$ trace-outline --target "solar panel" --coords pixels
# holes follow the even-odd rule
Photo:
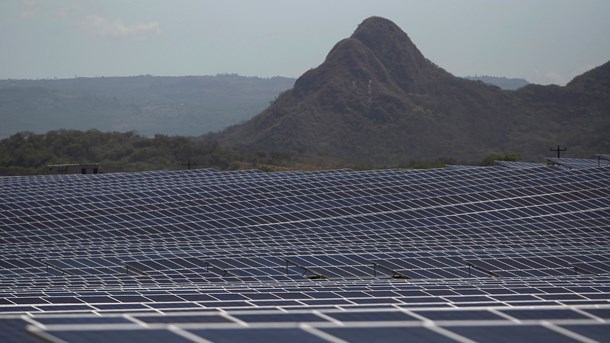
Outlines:
[[[545,165],[538,163],[527,162],[517,161],[505,161],[497,160],[493,162],[499,166],[510,168],[539,168]]]
[[[556,165],[562,168],[569,169],[577,169],[600,168],[609,168],[610,166],[607,162],[603,161],[607,160],[606,155],[597,155],[600,157],[597,159],[586,159],[564,158],[556,158],[548,157],[546,158],[549,164]]]
[[[359,327],[343,327],[339,328],[325,328],[323,331],[333,336],[344,340],[348,342],[360,343],[375,342],[402,343],[406,340],[414,342],[452,343],[456,341],[448,337],[424,327],[373,327],[369,328]]]
[[[539,342],[543,341],[564,342],[578,342],[578,341],[560,332],[554,331],[548,327],[537,325],[506,325],[502,326],[469,327],[451,327],[449,330],[456,333],[461,336],[468,339],[479,342],[513,342],[516,340],[520,342]]]
[[[212,329],[190,330],[190,332],[207,340],[220,343],[259,342],[284,342],[288,341],[302,343],[324,343],[328,342],[326,339],[312,334],[300,328],[248,328],[246,329]]]
[[[114,342],[119,343],[155,341],[160,342],[192,343],[193,341],[187,338],[181,336],[169,330],[158,329],[156,330],[134,329],[113,329],[109,328],[100,330],[61,330],[53,331],[49,334],[44,334],[39,331],[35,331],[41,339],[59,340],[65,342]]]
[[[610,189],[608,168],[558,168],[532,165],[527,168],[460,168],[454,169],[293,172],[265,173],[258,171],[219,172],[212,170],[166,171],[88,175],[0,177],[0,324],[31,338],[89,341],[96,338],[130,341],[158,339],[228,341],[370,341],[409,337],[430,341],[567,339],[598,339],[607,328],[610,294]]]
[[[602,342],[608,339],[608,335],[610,334],[610,329],[607,325],[599,324],[585,324],[581,325],[575,324],[570,325],[566,325],[560,326],[561,328],[577,334],[577,337],[584,341],[586,339]]]

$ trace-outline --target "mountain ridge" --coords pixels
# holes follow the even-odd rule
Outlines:
[[[250,151],[270,152],[303,158],[316,158],[346,162],[396,165],[413,160],[447,158],[462,160],[481,160],[487,153],[517,151],[530,159],[540,159],[546,147],[565,142],[566,130],[551,124],[552,132],[542,132],[541,126],[548,121],[569,120],[573,128],[582,128],[587,132],[596,131],[561,107],[561,94],[568,93],[574,98],[590,98],[578,92],[576,85],[559,87],[529,85],[513,92],[504,91],[497,87],[455,76],[425,58],[405,32],[389,20],[377,16],[363,20],[351,36],[340,41],[332,48],[321,65],[304,73],[295,83],[293,88],[285,92],[265,110],[246,123],[229,128],[215,137],[224,146]],[[591,148],[590,142],[576,149],[583,151]],[[600,149],[605,145],[598,139],[595,144]],[[547,113],[549,108],[556,109],[558,113]]]
[[[61,129],[72,129],[87,130],[92,128],[103,131],[137,131],[141,134],[149,136],[157,134],[198,136],[206,132],[212,132],[249,119],[261,111],[281,92],[293,86],[295,79],[281,77],[265,78],[240,76],[235,74],[222,74],[213,76],[156,76],[146,75],[123,77],[107,77],[36,80],[0,80],[0,139],[21,131],[30,131],[40,133]]]
[[[520,78],[512,78],[495,76],[483,75],[476,75],[474,76],[464,76],[463,78],[470,80],[483,82],[489,85],[497,86],[504,90],[516,90],[530,84],[526,79]]]

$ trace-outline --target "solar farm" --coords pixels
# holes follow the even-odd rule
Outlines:
[[[610,342],[610,169],[607,155],[600,155],[600,162],[571,161],[573,168],[554,160],[553,166],[507,163],[496,167],[358,171],[350,170],[264,172],[256,170],[224,172],[207,169],[83,175],[0,177],[0,342],[428,342]]]

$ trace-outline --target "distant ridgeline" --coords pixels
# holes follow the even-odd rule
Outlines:
[[[467,76],[463,78],[470,80],[481,81],[487,84],[492,85],[499,87],[504,90],[516,90],[520,88],[524,87],[530,84],[527,80],[520,78],[511,78],[491,76],[480,76],[477,75],[473,76]]]
[[[610,151],[610,62],[578,76],[564,87],[554,86],[527,85],[514,91],[508,91],[480,82],[454,76],[425,58],[404,32],[391,21],[373,16],[360,24],[351,37],[342,40],[333,47],[321,65],[304,73],[295,83],[294,88],[281,94],[266,110],[246,123],[232,127],[209,138],[218,140],[223,146],[248,151],[282,154],[296,158],[378,164],[394,166],[410,161],[449,158],[457,160],[476,161],[491,153],[520,152],[526,160],[541,161],[548,152],[548,148],[560,144],[569,146],[574,156],[591,156],[597,152]]]
[[[0,139],[22,131],[44,133],[51,130],[66,129],[113,131],[134,131],[149,136],[156,134],[198,136],[207,132],[216,131],[249,119],[261,111],[281,92],[293,86],[295,79],[280,77],[267,78],[247,77],[232,74],[213,76],[164,77],[152,76],[76,78],[51,80],[0,80]]]

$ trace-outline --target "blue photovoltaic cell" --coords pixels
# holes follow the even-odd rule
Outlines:
[[[280,313],[276,314],[236,314],[232,316],[247,323],[274,322],[327,322],[327,320],[321,317],[314,314],[306,313]]]
[[[139,303],[129,303],[127,304],[97,304],[91,305],[95,308],[101,310],[136,310],[149,308]]]
[[[593,315],[599,318],[608,319],[610,319],[610,308],[588,308],[582,310]]]
[[[270,342],[268,343],[281,342],[308,343],[326,343],[329,341],[310,334],[303,330],[295,328],[285,328],[263,329],[226,329],[190,330],[188,331],[213,342],[222,343]]]
[[[431,330],[421,327],[373,327],[369,328],[357,327],[355,328],[323,328],[322,331],[349,342],[356,343],[380,342],[389,343],[418,342],[443,343],[454,343],[456,341]]]
[[[437,321],[450,320],[461,320],[465,321],[472,320],[508,320],[504,318],[485,310],[474,310],[462,311],[458,310],[446,311],[424,311],[418,310],[413,312],[431,320]]]
[[[81,300],[81,301],[87,303],[91,304],[106,303],[115,303],[118,301],[108,296],[82,296],[77,298]]]
[[[47,297],[42,299],[52,304],[82,304],[83,302],[79,299],[75,297]]]
[[[7,306],[5,307],[0,307],[0,313],[13,313],[32,312],[36,312],[41,310],[31,306]]]
[[[10,318],[0,319],[0,342],[9,343],[29,343],[40,342],[37,338],[27,332],[25,329],[28,324],[27,322],[21,319]]]
[[[172,323],[176,324],[181,323],[231,323],[231,321],[225,317],[218,315],[176,315],[158,316],[160,315],[152,316],[141,316],[133,315],[138,320],[149,324],[164,323]]]
[[[84,305],[38,305],[37,308],[44,311],[89,311],[93,309],[91,306],[82,304]]]
[[[346,322],[359,321],[365,322],[388,321],[413,321],[418,320],[413,317],[405,313],[396,311],[395,312],[383,311],[369,311],[365,312],[348,312],[328,313],[327,315],[337,320]]]
[[[585,315],[575,312],[570,309],[550,309],[522,310],[503,309],[501,312],[517,319],[524,320],[535,319],[533,320],[566,319],[588,319]]]
[[[123,317],[116,316],[112,317],[84,317],[64,316],[62,317],[42,317],[36,318],[36,322],[38,322],[44,325],[71,324],[131,324],[132,322]]]
[[[17,298],[7,298],[6,300],[10,301],[11,303],[18,304],[48,304],[49,302],[41,298],[25,297],[21,297]]]
[[[571,325],[563,325],[560,327],[567,329],[580,335],[587,338],[595,340],[599,342],[604,342],[609,340],[610,336],[610,325],[594,324],[589,324],[583,325],[573,324]]]
[[[52,336],[67,342],[82,343],[101,343],[105,342],[122,343],[145,342],[164,342],[187,343],[192,343],[192,341],[167,330],[142,329],[136,330],[113,330],[98,330],[76,331],[55,331],[51,332]]]
[[[513,342],[543,342],[570,343],[578,341],[541,326],[527,325],[507,325],[505,326],[476,326],[446,327],[446,329],[472,340],[483,343],[490,342],[506,343]]]

